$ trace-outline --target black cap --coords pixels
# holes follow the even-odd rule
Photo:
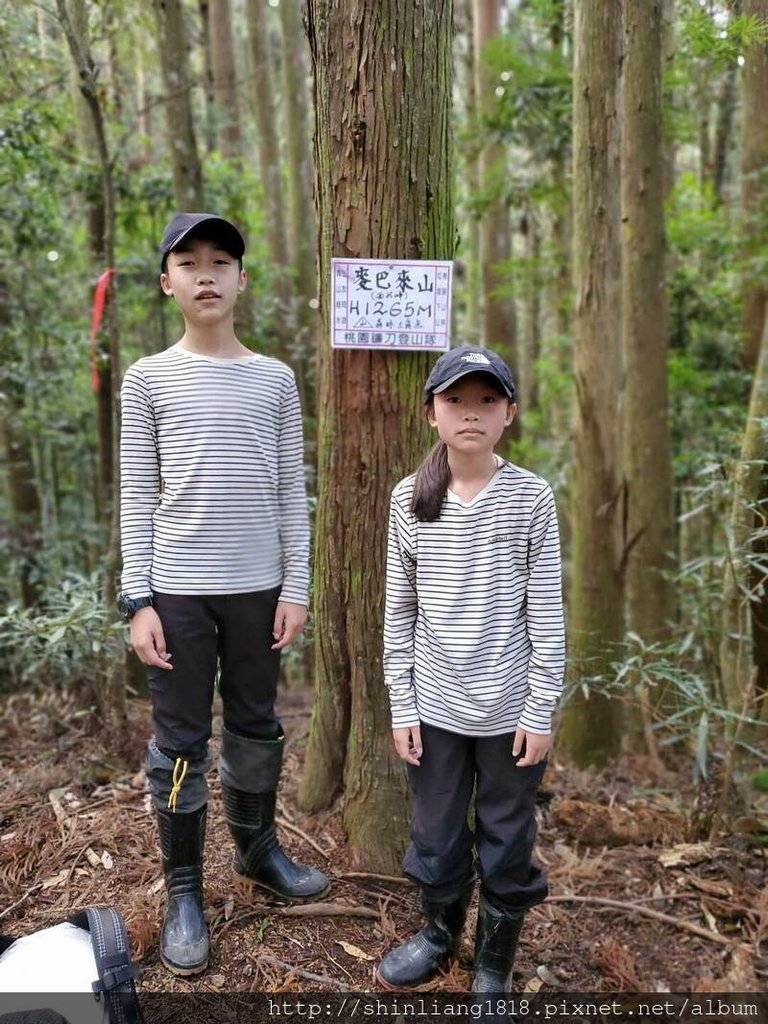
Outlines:
[[[442,355],[433,366],[424,388],[425,402],[429,402],[435,394],[439,394],[464,376],[473,373],[487,373],[496,379],[509,399],[514,401],[516,393],[515,385],[511,372],[505,362],[494,352],[485,348],[477,348],[464,346],[452,349]]]
[[[161,245],[161,252],[163,259],[186,239],[194,235],[206,238],[221,244],[222,248],[234,258],[241,259],[245,250],[245,242],[241,233],[232,223],[219,216],[208,213],[180,213],[175,215],[166,227]]]

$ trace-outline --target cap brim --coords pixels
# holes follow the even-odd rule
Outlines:
[[[463,369],[446,381],[435,387],[430,390],[430,394],[439,394],[450,387],[466,375],[482,373],[491,376],[498,381],[508,398],[512,399],[514,396],[506,383],[492,367],[486,366],[472,365]]]

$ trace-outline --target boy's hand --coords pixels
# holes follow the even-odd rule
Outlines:
[[[520,753],[525,745],[525,755],[517,761],[516,767],[523,767],[536,765],[545,759],[550,745],[551,735],[542,735],[517,729],[515,733],[512,752],[515,757]]]
[[[281,601],[277,605],[273,629],[273,636],[277,642],[272,645],[272,650],[280,650],[295,640],[301,633],[307,620],[308,614],[307,606]]]
[[[169,663],[172,655],[166,651],[165,639],[160,618],[154,608],[150,606],[141,609],[134,615],[130,622],[130,636],[133,649],[144,664],[170,670],[174,667]]]
[[[423,750],[419,725],[409,727],[393,728],[392,732],[395,748],[400,758],[412,765],[419,766]]]

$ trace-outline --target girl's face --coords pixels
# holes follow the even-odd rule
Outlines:
[[[465,376],[441,393],[434,395],[433,400],[427,408],[427,415],[430,425],[437,428],[439,438],[445,442],[449,449],[466,454],[488,455],[502,436],[504,428],[512,422],[517,408],[516,404],[503,395],[492,377],[482,373],[473,373]]]

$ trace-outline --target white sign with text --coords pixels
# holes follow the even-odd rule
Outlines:
[[[331,339],[333,348],[402,350],[411,351],[443,351],[449,348],[452,271],[453,261],[349,259],[333,258],[332,263],[332,292]]]

